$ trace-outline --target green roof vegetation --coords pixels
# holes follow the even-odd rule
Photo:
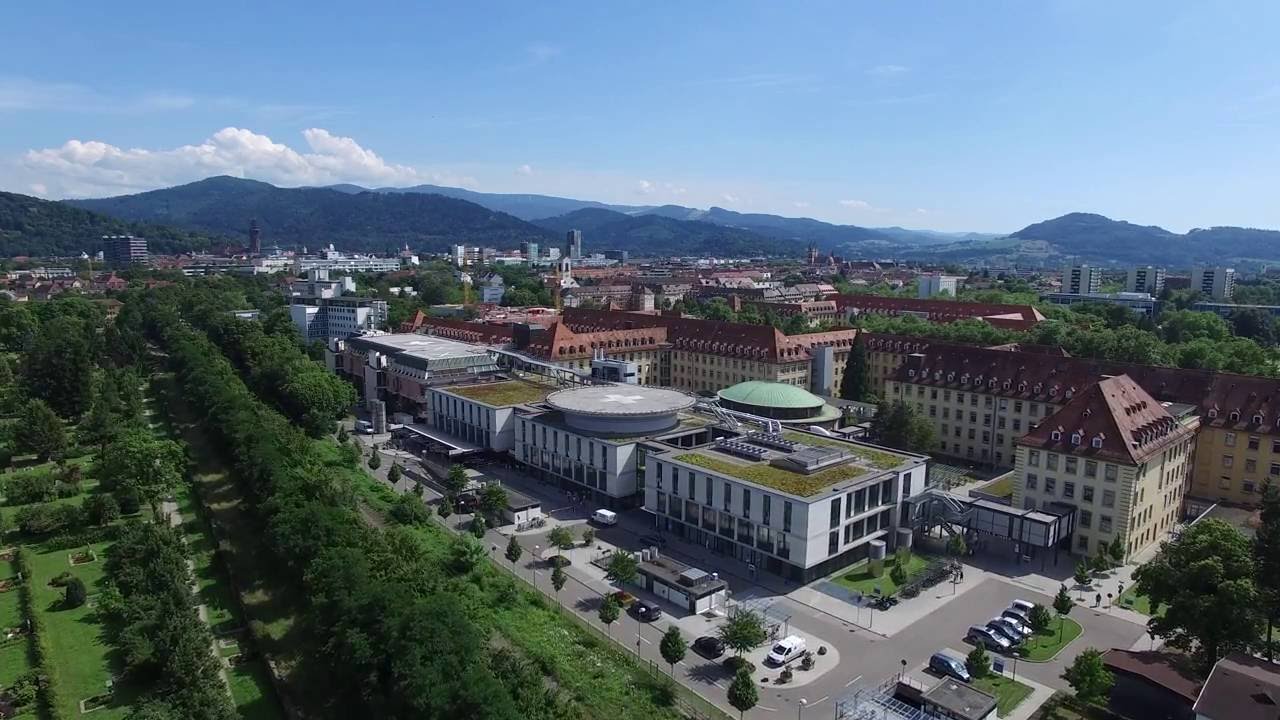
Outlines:
[[[1012,497],[1014,490],[1014,482],[1012,473],[994,480],[976,489],[979,492],[988,495],[999,497]]]
[[[675,459],[729,476],[744,480],[798,496],[812,496],[833,484],[859,477],[867,473],[867,468],[853,464],[845,464],[809,475],[802,474],[763,463],[740,464],[698,453],[687,453],[675,457]]]
[[[795,432],[783,432],[784,438],[791,441],[813,446],[823,446],[841,449],[866,462],[874,468],[885,470],[894,468],[901,464],[905,458],[890,452],[864,447],[842,440],[814,435]]]
[[[494,383],[446,388],[448,392],[489,405],[501,407],[541,401],[548,395],[552,388],[540,384],[518,381],[509,381]]]

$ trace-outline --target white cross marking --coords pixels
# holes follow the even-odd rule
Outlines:
[[[634,396],[624,395],[608,394],[602,400],[602,402],[615,402],[625,404],[633,404],[643,399],[643,396]]]

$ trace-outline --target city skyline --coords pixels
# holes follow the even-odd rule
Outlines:
[[[674,204],[809,217],[846,224],[1003,232],[1067,212],[1083,211],[1176,230],[1221,225],[1280,227],[1280,212],[1266,195],[1275,182],[1277,146],[1271,120],[1280,110],[1279,62],[1266,35],[1279,11],[1261,2],[1223,9],[1148,3],[1111,7],[1096,3],[1051,3],[1033,8],[989,3],[975,9],[809,6],[804,14],[765,5],[684,9],[678,19],[643,9],[505,6],[493,21],[470,9],[376,11],[340,19],[295,8],[230,8],[214,17],[183,9],[112,11],[52,2],[25,12],[0,33],[23,65],[0,74],[0,189],[53,198],[117,195],[231,173],[289,187],[348,182],[374,187],[432,183],[492,192],[529,192],[632,205]],[[69,28],[53,38],[39,28]]]

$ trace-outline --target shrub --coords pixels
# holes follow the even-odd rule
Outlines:
[[[902,585],[906,583],[907,579],[907,574],[902,564],[898,563],[893,566],[890,572],[890,578],[896,585]]]
[[[49,581],[49,584],[56,587],[64,587],[75,577],[70,571],[64,571]]]
[[[114,494],[122,515],[132,515],[138,513],[141,507],[141,500],[137,491],[132,488],[119,488]]]
[[[31,472],[15,476],[6,483],[4,489],[7,505],[25,505],[50,501],[57,497],[57,482],[51,472]]]
[[[80,607],[86,602],[88,594],[85,584],[79,577],[74,577],[65,585],[64,600],[64,606],[69,609]]]
[[[966,668],[974,678],[981,678],[985,677],[990,673],[991,667],[991,660],[985,649],[980,645],[972,650],[967,656],[965,662]]]
[[[791,682],[793,678],[793,673],[790,667],[788,667],[783,669],[779,676],[777,680],[778,683],[783,683],[783,684]]]
[[[723,661],[723,666],[731,673],[735,674],[740,670],[745,668],[748,673],[754,673],[756,669],[755,665],[743,657],[735,655],[729,657]]]

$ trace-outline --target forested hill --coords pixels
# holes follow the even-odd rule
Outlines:
[[[513,248],[523,240],[545,241],[552,238],[552,233],[507,214],[490,210],[470,202],[438,195],[411,193],[352,193],[320,188],[279,188],[266,183],[223,176],[171,188],[112,198],[68,201],[72,205],[131,221],[162,222],[199,231],[227,234],[245,241],[250,220],[255,218],[262,229],[263,245],[316,248],[331,243],[347,251],[388,252],[407,244],[417,250],[442,251],[457,243]]]
[[[1178,234],[1157,226],[1144,226],[1087,213],[1071,213],[1060,217],[1031,225],[1011,234],[1011,239],[1044,242],[1059,254],[1097,260],[1113,260],[1119,262],[1146,262],[1175,265],[1203,262],[1227,262],[1235,260],[1280,260],[1280,232],[1228,226],[1193,230],[1185,234]]]
[[[535,221],[539,225],[561,235],[569,229],[583,229],[585,250],[617,249],[626,250],[635,255],[712,255],[727,256],[780,255],[800,256],[805,250],[804,244],[793,240],[783,239],[741,228],[728,227],[700,221],[681,220],[654,214],[629,215],[601,208],[586,208],[562,215]]]
[[[102,249],[101,237],[105,235],[130,234],[146,238],[153,253],[173,253],[215,247],[232,241],[211,233],[177,228],[153,223],[125,221],[65,204],[18,194],[0,192],[0,256],[74,256],[86,251],[91,255]]]

